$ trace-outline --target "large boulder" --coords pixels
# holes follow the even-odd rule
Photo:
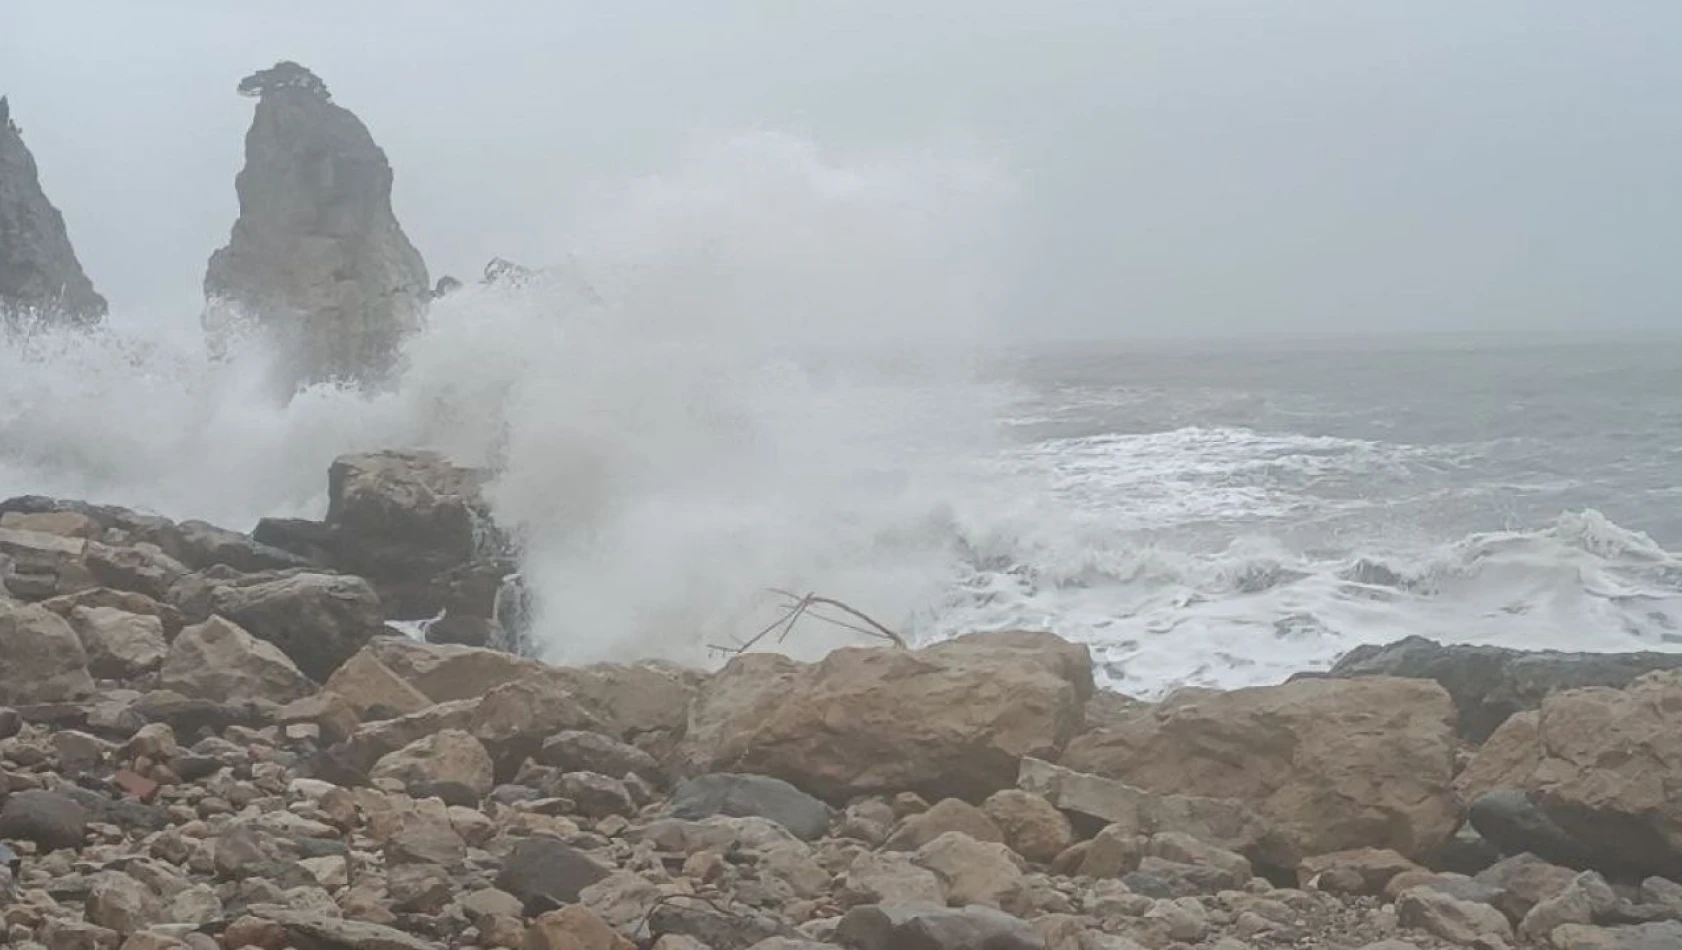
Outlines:
[[[837,801],[859,795],[912,790],[935,798],[958,797],[979,802],[995,791],[1013,786],[1023,756],[1053,756],[1080,729],[1083,705],[1093,690],[1086,648],[1047,634],[986,634],[964,637],[924,649],[844,648],[809,666],[766,654],[737,657],[706,685],[691,708],[683,756],[696,771],[741,771],[773,775],[818,796]]]
[[[1459,779],[1460,791],[1469,803],[1508,789],[1523,794],[1508,810],[1519,812],[1528,801],[1540,812],[1530,826],[1550,836],[1561,832],[1577,845],[1579,859],[1606,873],[1656,875],[1682,879],[1682,798],[1676,794],[1677,775],[1682,775],[1682,669],[1647,674],[1623,689],[1597,687],[1553,693],[1543,700],[1538,711],[1513,715],[1478,752]],[[1495,826],[1490,817],[1498,810],[1488,805],[1473,812],[1499,834],[1513,828]]]
[[[385,630],[382,608],[376,593],[365,580],[353,576],[310,571],[288,571],[243,575],[220,569],[190,575],[170,591],[170,601],[195,622],[216,614],[229,619],[253,635],[278,647],[308,676],[321,683],[371,639]]]
[[[111,607],[85,607],[75,607],[69,618],[81,641],[89,659],[89,669],[92,674],[103,678],[122,679],[132,678],[157,669],[166,657],[169,649],[162,621],[156,616],[131,613]]]
[[[78,635],[63,618],[39,606],[19,604],[0,597],[0,705],[21,705],[67,701],[82,698],[94,692],[94,684],[87,668],[88,658]]]
[[[213,617],[203,623],[185,628],[171,645],[160,672],[160,686],[189,698],[223,702],[237,702],[260,699],[282,704],[304,697],[313,691],[313,685],[290,659],[275,646],[256,638],[234,623],[221,617]]]
[[[1460,807],[1452,787],[1455,747],[1455,710],[1448,694],[1436,682],[1372,676],[1347,680],[1317,679],[1211,694],[1172,703],[1083,735],[1070,742],[1061,763],[1073,769],[1116,778],[1152,791],[1239,799],[1271,822],[1281,850],[1263,857],[1265,863],[1293,869],[1302,856],[1369,846],[1390,848],[1415,859],[1446,843],[1460,822]]]
[[[1084,773],[1030,757],[1023,760],[1019,777],[1020,787],[1088,825],[1120,829],[1129,838],[1168,832],[1186,833],[1224,849],[1260,859],[1277,848],[1268,822],[1247,804],[1232,799],[1170,794],[1138,788],[1117,780]]]
[[[1433,679],[1445,688],[1456,703],[1460,735],[1475,743],[1483,743],[1511,714],[1536,709],[1547,695],[1558,690],[1597,686],[1623,687],[1650,671],[1682,668],[1682,653],[1579,653],[1555,651],[1523,651],[1487,645],[1441,644],[1415,635],[1386,645],[1364,645],[1343,656],[1326,675],[1333,677],[1386,676]]]
[[[491,791],[494,781],[492,760],[484,745],[466,731],[450,729],[418,740],[381,758],[371,772],[371,779],[393,778],[411,787],[447,783],[470,789],[477,796],[482,797]]]
[[[0,526],[0,583],[14,597],[25,600],[39,601],[97,586],[86,564],[87,540],[40,531]]]
[[[325,84],[296,63],[282,63],[246,78],[241,89],[259,100],[245,142],[245,165],[235,180],[240,209],[227,245],[211,255],[204,283],[207,306],[203,321],[213,350],[219,353],[236,333],[249,328],[258,331],[277,360],[275,387],[284,394],[317,382],[376,384],[394,367],[401,340],[417,326],[431,289],[425,263],[399,227],[391,206],[392,169],[358,117],[330,100]],[[273,81],[282,72],[309,78],[309,82]]]
[[[458,645],[422,643],[406,637],[384,636],[370,640],[363,652],[434,702],[487,698],[500,688],[519,684],[531,694],[563,699],[583,710],[594,723],[591,727],[621,739],[651,733],[680,734],[702,678],[699,673],[662,663],[602,664],[572,668],[559,668],[497,650]],[[540,741],[559,729],[584,727],[556,723]]]
[[[87,327],[101,322],[109,307],[84,272],[69,239],[64,218],[43,192],[35,160],[22,138],[22,131],[11,116],[9,102],[0,96],[0,330],[38,326]]]
[[[257,539],[372,581],[392,619],[419,620],[445,616],[432,626],[459,624],[468,619],[490,622],[503,578],[514,571],[506,540],[494,524],[482,493],[486,472],[456,465],[440,453],[428,451],[384,451],[340,456],[329,468],[329,507],[324,523],[268,518],[255,531]]]

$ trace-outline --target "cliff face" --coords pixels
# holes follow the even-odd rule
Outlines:
[[[60,212],[50,202],[41,188],[35,160],[23,141],[19,127],[11,120],[8,101],[0,96],[0,317],[46,324],[86,326],[98,323],[107,312],[107,301],[96,292],[77,259]]]
[[[259,99],[245,143],[245,164],[235,181],[241,211],[228,244],[211,255],[205,282],[207,329],[214,343],[240,315],[255,325],[277,349],[284,384],[295,387],[321,381],[375,383],[391,368],[401,338],[417,324],[431,290],[425,263],[399,226],[391,206],[393,174],[385,155],[356,115],[332,102],[325,86],[304,68],[286,62],[245,79],[239,91]]]

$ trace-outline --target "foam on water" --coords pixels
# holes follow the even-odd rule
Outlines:
[[[247,529],[261,515],[321,515],[327,464],[341,452],[428,446],[497,472],[489,494],[499,520],[520,537],[540,647],[565,662],[648,656],[707,663],[708,644],[740,641],[777,614],[771,587],[833,595],[922,641],[979,629],[1045,627],[1092,644],[1114,686],[1145,695],[1186,683],[1236,687],[1324,666],[1353,645],[1409,636],[1568,649],[1681,649],[1682,558],[1588,510],[1466,537],[1436,535],[1396,513],[1476,494],[1548,490],[1534,481],[1456,481],[1479,446],[1420,446],[1205,423],[1045,438],[1022,433],[1143,396],[1078,389],[1026,395],[1005,371],[972,353],[994,339],[989,286],[1009,189],[985,163],[922,154],[838,160],[788,136],[751,135],[701,148],[671,172],[608,187],[564,229],[576,239],[561,270],[525,286],[469,287],[437,303],[405,351],[400,379],[376,396],[318,386],[281,405],[267,393],[265,356],[249,342],[212,361],[192,321],[130,320],[91,336],[40,335],[0,348],[0,495],[43,493],[115,503]],[[784,645],[807,655],[855,636],[814,625]]]

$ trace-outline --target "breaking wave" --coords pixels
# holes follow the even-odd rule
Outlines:
[[[1588,509],[1547,523],[1447,538],[1393,512],[1465,492],[1530,493],[1547,486],[1456,480],[1478,448],[1417,446],[1207,425],[1054,437],[1033,431],[1049,419],[1062,426],[1083,395],[1049,407],[983,351],[997,340],[987,280],[1006,243],[1010,184],[985,163],[924,154],[837,160],[797,138],[755,134],[702,148],[672,171],[607,188],[564,229],[576,237],[561,269],[522,285],[472,285],[435,303],[393,386],[375,395],[317,386],[282,404],[269,394],[264,354],[247,343],[211,360],[194,317],[90,334],[40,334],[0,346],[0,495],[40,493],[98,500],[248,529],[262,515],[319,516],[325,508],[325,467],[338,453],[423,446],[496,471],[490,502],[524,546],[523,575],[535,600],[537,641],[551,659],[573,661],[651,656],[701,663],[777,615],[776,588],[835,596],[922,641],[980,629],[1043,627],[1091,644],[1113,686],[1148,696],[1179,685],[1245,686],[1324,666],[1352,646],[1416,634],[1448,640],[1573,649],[1682,649],[1682,558]],[[813,625],[782,645],[807,655],[856,637]]]

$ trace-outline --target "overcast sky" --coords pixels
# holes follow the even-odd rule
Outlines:
[[[93,281],[124,314],[195,312],[206,256],[227,237],[250,102],[232,92],[240,76],[285,57],[311,66],[368,126],[396,168],[396,211],[435,274],[473,275],[494,254],[542,264],[567,250],[566,209],[606,178],[664,166],[694,136],[749,127],[787,129],[834,149],[961,144],[1008,167],[1020,197],[1005,274],[1013,323],[1027,333],[1112,336],[1423,329],[1677,329],[1682,309],[1682,2],[1561,0],[1246,2],[1219,0],[627,0],[579,2],[104,0],[7,3],[0,35],[0,81]]]

